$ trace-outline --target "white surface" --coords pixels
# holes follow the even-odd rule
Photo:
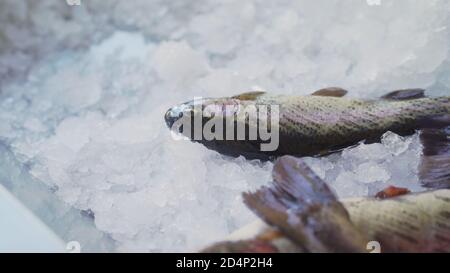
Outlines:
[[[44,224],[25,207],[0,184],[0,252],[65,252],[65,243],[60,239]]]

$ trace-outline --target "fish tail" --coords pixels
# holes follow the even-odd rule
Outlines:
[[[419,178],[424,187],[440,189],[438,188],[450,188],[450,96],[433,98],[443,110],[440,115],[435,115],[425,119],[421,122],[426,126],[421,126],[420,136],[420,140],[423,147],[419,169]]]
[[[419,169],[419,177],[421,182],[425,187],[434,188],[450,188],[450,126],[442,128],[433,128],[423,129],[420,133],[420,138],[423,148]],[[450,124],[450,115],[447,115],[447,120],[443,120]]]
[[[418,108],[422,111],[417,111],[416,128],[425,129],[439,129],[444,128],[450,125],[450,97],[439,97],[437,98],[426,98],[421,101],[417,102],[411,101],[413,108],[411,109]]]
[[[275,163],[273,176],[275,184],[271,187],[265,187],[254,193],[244,193],[244,200],[245,204],[265,221],[274,226],[307,251],[314,252],[365,252],[366,238],[351,222],[347,211],[332,192],[325,182],[318,177],[302,160],[289,156],[283,156]]]

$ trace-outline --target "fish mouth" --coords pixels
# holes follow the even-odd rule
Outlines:
[[[175,122],[180,119],[185,115],[190,115],[193,110],[193,106],[191,102],[187,102],[173,107],[168,109],[165,114],[164,117],[167,127],[172,130],[172,128]]]
[[[164,116],[165,122],[168,128],[171,129],[172,129],[173,124],[180,118],[181,118],[183,114],[181,112],[177,114],[174,110],[173,112],[173,108],[169,108],[166,112]]]
[[[203,103],[209,99],[210,98],[199,98],[180,104],[168,109],[165,114],[164,117],[167,127],[172,130],[172,128],[175,122],[180,119],[184,117],[188,117],[186,118],[193,117],[197,112],[197,114],[202,111],[203,107]]]

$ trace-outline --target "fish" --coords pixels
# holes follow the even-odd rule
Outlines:
[[[280,157],[275,163],[273,171],[273,183],[254,192],[243,193],[244,202],[260,219],[232,234],[225,240],[204,248],[201,252],[219,252],[223,253],[258,252],[266,253],[291,252],[450,252],[450,126],[442,129],[426,129],[421,132],[420,139],[423,147],[418,174],[422,184],[430,189],[414,194],[403,188],[387,187],[381,196],[349,198],[338,200],[326,183],[315,174],[302,159],[291,156]]]
[[[307,96],[288,95],[272,95],[266,92],[258,91],[248,92],[229,97],[217,98],[205,98],[184,103],[168,109],[165,115],[165,121],[168,127],[195,142],[201,143],[206,147],[225,155],[234,157],[243,156],[248,159],[273,160],[284,155],[292,155],[297,157],[326,155],[363,142],[368,143],[378,142],[383,134],[388,131],[404,136],[414,134],[417,130],[427,128],[439,128],[450,125],[450,96],[426,97],[424,89],[406,89],[393,91],[377,99],[366,100],[346,97],[347,91],[341,88],[332,87],[321,89]],[[203,130],[209,123],[215,124],[217,128],[223,121],[223,117],[229,117],[231,121],[225,121],[221,126],[223,135],[228,135],[226,123],[231,122],[237,128],[245,128],[246,139],[237,139],[235,130],[229,134],[232,138],[220,137],[213,139],[194,137],[192,130],[195,120],[199,120]],[[263,125],[267,127],[268,132],[276,131],[277,143],[275,149],[262,149],[262,145],[271,142],[263,138],[260,130]],[[174,124],[184,117],[191,122],[191,130],[183,130],[183,126],[174,128]],[[249,138],[251,129],[258,134],[256,138]],[[257,108],[256,113],[245,111],[251,107]],[[207,113],[211,108],[216,110],[213,115]],[[260,115],[262,111],[267,117]],[[277,113],[278,119],[273,118]]]
[[[429,188],[449,188],[450,174],[450,126],[443,128],[432,128],[421,130],[419,134],[420,140],[422,144],[422,153],[418,173],[419,179],[424,187]]]
[[[371,252],[374,245],[378,247],[378,252],[389,253],[422,252],[450,252],[450,189],[442,189],[402,195],[384,199],[372,197],[362,197],[337,200],[328,187],[300,159],[289,156],[284,156],[277,160],[275,175],[280,172],[283,177],[275,179],[275,185],[263,188],[254,193],[245,193],[244,198],[246,205],[261,218],[235,233],[227,240],[214,243],[200,251],[208,253],[239,253],[246,252],[269,253],[330,253]],[[293,216],[299,220],[292,220]]]

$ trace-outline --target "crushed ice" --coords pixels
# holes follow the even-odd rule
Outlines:
[[[394,89],[409,87],[425,87],[434,95],[449,94],[450,83],[448,54],[449,44],[449,2],[445,0],[419,1],[336,1],[241,1],[237,0],[211,1],[82,1],[81,6],[68,6],[62,1],[24,1],[6,0],[0,2],[0,139],[29,170],[31,174],[53,189],[58,197],[77,208],[92,212],[98,229],[111,235],[120,251],[175,251],[192,250],[219,239],[256,218],[242,203],[240,192],[255,189],[269,181],[272,164],[224,157],[197,144],[173,140],[163,121],[163,113],[170,106],[197,96],[227,96],[257,87],[273,92],[289,94],[305,94],[326,86],[341,86],[350,90],[350,96],[374,98]],[[416,174],[420,146],[417,135],[405,138],[387,132],[381,143],[361,145],[327,157],[307,159],[315,171],[328,182],[340,197],[371,195],[388,185],[403,186],[415,191],[420,190]]]

